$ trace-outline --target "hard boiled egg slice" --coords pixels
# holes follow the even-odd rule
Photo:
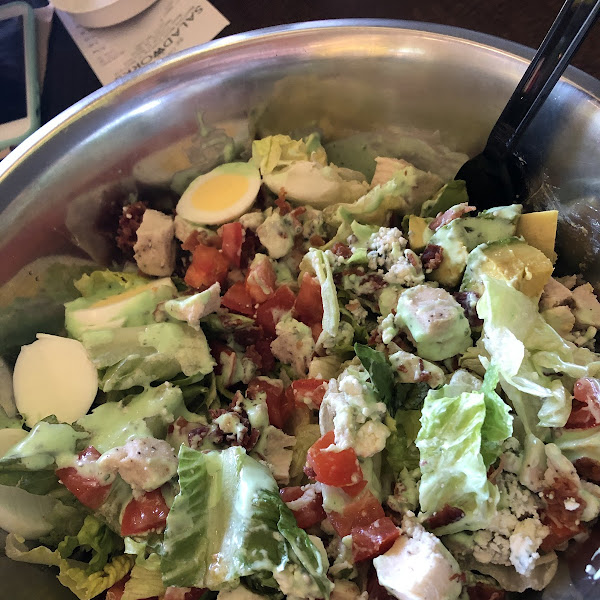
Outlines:
[[[192,181],[177,204],[177,214],[191,223],[213,225],[225,223],[235,219],[248,211],[256,199],[260,187],[261,181],[259,170],[251,164],[238,162],[221,165]]]
[[[14,394],[17,408],[26,420],[26,424],[30,427],[49,415],[55,415],[59,421],[70,423],[85,415],[90,408],[98,390],[98,379],[97,372],[81,342],[72,339],[38,333],[38,339],[30,345],[23,346],[15,364],[13,375]]]

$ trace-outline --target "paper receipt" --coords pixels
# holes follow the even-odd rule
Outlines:
[[[62,11],[56,11],[71,36],[103,85],[107,84],[122,76],[176,52],[211,40],[230,23],[208,0],[160,0],[140,14],[122,23],[101,29],[87,29],[75,22],[69,14]]]

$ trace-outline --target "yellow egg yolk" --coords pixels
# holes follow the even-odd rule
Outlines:
[[[228,173],[209,178],[202,182],[193,192],[192,205],[195,209],[206,211],[220,211],[229,206],[236,204],[248,190],[249,186],[248,178],[242,175]]]

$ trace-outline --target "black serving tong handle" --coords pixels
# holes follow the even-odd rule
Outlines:
[[[600,0],[566,0],[559,13],[493,128],[482,153],[466,162],[454,178],[465,180],[470,203],[482,209],[524,201],[528,193],[525,166],[515,154],[516,144],[566,68],[600,13]]]

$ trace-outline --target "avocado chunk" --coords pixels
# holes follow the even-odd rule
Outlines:
[[[475,217],[468,216],[456,219],[439,228],[429,240],[429,244],[439,245],[443,251],[443,259],[439,267],[430,274],[430,279],[438,282],[445,287],[456,287],[460,282],[467,263],[468,254],[479,245],[507,238],[515,235],[516,227],[516,221],[521,209],[520,205],[512,205],[483,212]]]
[[[481,295],[484,290],[482,276],[487,275],[494,278],[504,280],[517,290],[532,298],[539,298],[553,271],[552,262],[546,257],[544,253],[516,237],[479,245],[469,255],[461,289],[465,291],[474,291]]]
[[[415,252],[422,252],[430,239],[434,233],[428,226],[432,219],[427,219],[414,215],[410,215],[408,221],[408,240],[410,248]]]
[[[556,254],[554,250],[556,236],[557,226],[558,211],[553,210],[536,212],[521,215],[517,223],[516,235],[524,238],[528,244],[540,250],[554,263],[556,259]]]

